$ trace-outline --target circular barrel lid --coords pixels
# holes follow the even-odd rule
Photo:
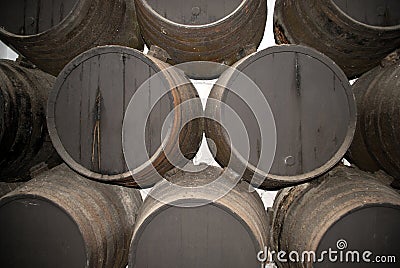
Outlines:
[[[69,15],[79,1],[77,0],[64,0],[42,1],[33,1],[18,0],[14,1],[0,1],[0,28],[2,28],[8,32],[18,35],[26,36],[39,34],[47,31],[57,25]]]
[[[111,181],[132,177],[124,158],[124,149],[122,138],[124,117],[128,106],[133,96],[140,87],[141,96],[144,100],[135,111],[147,120],[144,125],[137,124],[137,128],[130,133],[144,132],[146,153],[137,152],[135,164],[131,162],[129,168],[134,169],[142,165],[149,164],[148,161],[155,153],[159,153],[162,142],[161,131],[168,114],[174,109],[173,98],[169,91],[159,99],[158,91],[163,91],[169,84],[161,74],[147,82],[149,78],[161,71],[157,64],[142,53],[133,49],[117,46],[106,46],[92,49],[80,55],[67,65],[58,77],[55,85],[49,97],[48,108],[48,126],[51,138],[56,149],[65,162],[73,169],[84,176],[100,180]],[[142,139],[138,143],[143,143]]]
[[[174,0],[170,1],[158,0],[140,0],[146,3],[155,13],[172,22],[185,25],[202,25],[214,23],[228,16],[236,10],[245,1],[241,0],[214,0],[210,1],[194,0],[188,1]]]
[[[241,61],[235,66],[236,70],[223,76],[217,84],[223,85],[214,87],[209,97],[220,99],[227,106],[222,106],[220,111],[213,111],[214,107],[208,107],[212,112],[219,113],[226,129],[232,129],[228,124],[238,124],[238,122],[223,118],[233,113],[227,109],[233,109],[242,121],[248,134],[249,148],[243,148],[242,144],[232,144],[233,152],[245,158],[247,153],[249,158],[241,161],[247,166],[245,176],[246,180],[252,180],[252,175],[265,179],[261,186],[265,188],[276,188],[300,182],[317,176],[328,170],[341,160],[350,145],[354,134],[356,122],[356,107],[353,93],[346,77],[339,67],[329,58],[313,49],[301,46],[285,45],[269,48],[248,57]],[[276,138],[275,155],[271,165],[265,162],[260,162],[260,154],[268,155],[274,148],[271,144],[273,137],[262,137],[260,127],[276,128]],[[270,109],[275,123],[268,126],[259,126],[260,122],[253,111]],[[217,150],[225,151],[222,147],[230,146],[229,140],[223,136],[216,136],[216,131],[208,126],[207,135],[217,144]],[[248,100],[254,99],[255,94],[246,89],[252,87],[252,82],[256,87],[257,93],[261,92],[260,96],[265,98],[265,107],[252,107]],[[217,160],[221,163],[226,163],[227,158],[226,154],[217,152]]]
[[[144,228],[137,235],[134,246],[135,250],[130,259],[130,267],[156,267],[161,263],[167,267],[185,268],[186,267],[207,267],[211,268],[228,267],[238,268],[247,267],[259,267],[257,260],[257,254],[260,250],[254,240],[254,234],[251,234],[241,221],[229,212],[220,207],[211,204],[194,208],[182,207],[166,206],[156,213],[157,214],[150,217]],[[188,204],[191,204],[197,200],[187,200]],[[148,252],[158,253],[156,258]]]
[[[381,257],[375,260],[383,262],[380,264],[374,264],[370,267],[398,267],[394,260],[398,261],[400,257],[400,231],[398,227],[400,223],[400,208],[397,206],[381,205],[371,205],[350,212],[330,227],[323,237],[319,244],[317,252],[317,256],[321,256],[323,251],[329,251],[330,248],[339,253],[332,255],[339,260],[335,262],[330,261],[327,254],[323,261],[315,264],[315,267],[363,267],[370,265],[367,261],[374,262],[377,255]],[[340,252],[342,251],[343,261],[340,261]],[[363,254],[368,251],[372,254]],[[359,261],[352,261],[358,259]]]
[[[156,45],[166,50],[170,56],[168,63],[172,64],[191,63],[179,66],[191,79],[209,80],[218,78],[224,70],[226,65],[230,66],[238,60],[249,54],[257,48],[261,41],[264,31],[267,13],[267,7],[266,0],[192,0],[188,1],[174,0],[167,1],[161,0],[139,0],[135,2],[143,37],[148,46]],[[208,64],[209,60],[216,64]]]
[[[228,170],[204,165],[187,165],[184,171],[177,168],[166,174],[166,180],[155,185],[138,214],[130,250],[129,267],[157,267],[161,262],[164,266],[179,268],[194,267],[198,268],[207,267],[211,268],[230,267],[259,267],[260,264],[257,259],[257,253],[265,248],[267,241],[268,225],[266,219],[265,209],[260,198],[257,193],[249,191],[250,184],[243,182],[237,183],[239,179]],[[157,252],[157,258],[148,252]]]
[[[332,2],[345,14],[355,21],[372,26],[385,27],[389,27],[393,26],[400,25],[400,12],[398,12],[400,9],[400,1],[392,0],[367,0],[369,1],[361,0],[333,0]]]
[[[86,267],[87,261],[86,245],[82,235],[78,226],[70,216],[66,212],[50,201],[30,196],[20,196],[17,198],[10,198],[0,204],[0,262],[2,267],[41,267],[45,268],[60,267],[70,268],[71,267]]]

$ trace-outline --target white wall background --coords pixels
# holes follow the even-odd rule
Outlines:
[[[16,59],[18,55],[13,51],[7,47],[4,43],[0,41],[0,59],[9,59],[14,60]]]

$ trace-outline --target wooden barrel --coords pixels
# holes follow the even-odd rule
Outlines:
[[[112,44],[128,46],[139,49],[143,49],[143,42],[140,37],[139,28],[136,19],[135,7],[133,1],[125,0],[34,0],[28,1],[22,0],[0,2],[0,39],[12,47],[44,71],[57,76],[64,66],[76,56],[89,49],[96,46]]]
[[[354,83],[353,88],[356,98],[359,113],[355,137],[346,157],[359,168],[366,171],[375,171],[381,169],[385,170],[389,174],[396,178],[400,178],[400,84],[400,50],[389,55],[382,63],[382,65],[375,68],[361,77]]]
[[[46,125],[46,103],[49,91],[54,84],[55,78],[43,72],[24,63],[23,61],[15,62],[8,60],[0,60],[0,181],[9,181],[30,179],[31,171],[39,166],[46,166],[50,168],[58,165],[61,161],[53,147],[49,138]]]
[[[372,175],[353,168],[339,166],[316,181],[281,191],[276,198],[273,210],[274,215],[272,223],[271,250],[276,253],[282,250],[286,252],[285,259],[289,259],[289,252],[296,251],[302,258],[302,253],[314,251],[318,262],[307,262],[311,259],[305,255],[306,262],[278,262],[278,267],[365,267],[370,266],[362,259],[364,251],[370,251],[374,254],[366,256],[373,261],[375,256],[394,256],[398,261],[400,249],[399,239],[400,235],[399,227],[400,221],[400,195],[391,188],[383,184]],[[338,259],[329,263],[328,254],[321,258],[322,251],[330,251],[336,251],[333,256]],[[360,262],[352,261],[349,251],[358,251]],[[395,263],[387,263],[388,267],[397,267]],[[339,254],[342,250],[342,262]],[[297,257],[292,255],[293,260]]]
[[[305,45],[316,48],[334,60],[344,71],[349,78],[358,76],[378,65],[380,61],[389,53],[400,46],[400,2],[395,0],[315,0],[309,1],[277,0],[275,5],[274,22],[275,39],[278,44],[288,43]]]
[[[141,196],[138,190],[94,182],[86,179],[76,174],[64,164],[40,175],[13,192],[0,199],[0,263],[5,267],[69,267],[125,267],[127,263],[129,245],[135,220],[135,214],[142,202]]]
[[[191,267],[198,268],[207,267],[211,268],[224,267],[240,268],[245,267],[260,267],[257,257],[258,252],[266,247],[267,232],[266,213],[262,201],[256,192],[249,193],[249,184],[240,181],[235,187],[237,181],[227,172],[215,167],[199,167],[203,171],[191,172],[186,172],[175,170],[168,174],[167,180],[156,185],[146,199],[139,213],[131,245],[129,261],[129,267],[157,267],[161,264],[166,267],[182,268]],[[220,194],[226,193],[222,198],[215,200]],[[173,186],[183,187],[177,189]]]
[[[156,45],[166,50],[170,57],[170,63],[175,64],[194,61],[210,61],[230,65],[246,55],[251,51],[255,51],[263,37],[267,14],[267,7],[266,0],[221,0],[201,1],[197,0],[187,1],[174,0],[170,1],[158,0],[139,0],[135,2],[142,34],[146,43],[150,46]],[[188,70],[187,74],[199,78],[218,77],[221,67],[213,65],[214,71],[210,72],[208,64],[204,69],[193,67],[193,71]]]
[[[167,63],[133,49],[117,46],[106,46],[92,49],[82,54],[69,63],[59,76],[49,98],[48,109],[48,121],[50,136],[56,149],[65,162],[73,169],[84,176],[101,181],[117,183],[130,186],[150,187],[176,165],[184,165],[195,156],[201,144],[203,129],[202,119],[203,111],[200,99],[194,87],[186,77],[175,68],[170,68]],[[141,102],[129,106],[132,99],[139,95]],[[144,139],[146,152],[137,150]],[[163,136],[163,130],[168,129],[168,134]]]
[[[350,85],[345,75],[332,60],[311,48],[301,46],[285,45],[270,48],[246,57],[234,65],[234,69],[226,71],[217,82],[210,94],[206,109],[206,136],[210,141],[209,147],[216,147],[216,159],[219,164],[225,167],[229,166],[244,177],[249,182],[256,182],[254,186],[266,189],[274,189],[303,182],[324,173],[341,160],[351,143],[356,125],[356,105]],[[233,125],[239,124],[238,120],[243,121],[250,147],[243,148],[242,141],[231,141],[226,129],[233,129]],[[275,155],[271,156],[271,165],[261,158],[261,154],[270,155],[275,151]],[[240,119],[232,121],[229,116],[235,111]],[[259,121],[261,117],[272,116],[270,121]],[[255,112],[271,109],[265,116]],[[261,133],[262,128],[270,129],[268,135]],[[264,102],[253,102],[254,98],[259,99],[265,98]],[[273,135],[276,128],[276,142]],[[230,107],[233,112],[229,111],[225,106]],[[248,158],[246,153],[247,148],[249,151]]]
[[[10,183],[0,182],[0,198],[12,191],[19,187],[23,185],[23,183]]]

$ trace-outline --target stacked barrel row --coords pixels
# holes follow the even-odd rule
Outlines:
[[[400,8],[396,1],[308,1],[276,0],[274,16],[274,35],[278,46],[256,51],[262,39],[267,15],[266,0],[170,1],[145,0],[43,1],[14,1],[0,4],[0,38],[21,55],[17,62],[2,60],[0,64],[0,177],[2,181],[31,181],[21,186],[14,183],[1,184],[1,193],[10,192],[0,200],[0,265],[7,267],[124,267],[157,267],[161,264],[170,267],[257,267],[267,265],[269,257],[280,267],[308,267],[331,265],[327,259],[320,263],[315,260],[285,262],[270,253],[282,251],[313,252],[318,254],[344,241],[356,250],[367,249],[378,255],[397,255],[399,251],[400,196],[392,187],[400,175],[400,149],[398,119],[400,104],[399,56],[397,52],[387,55],[400,46]],[[200,147],[204,133],[216,161],[224,169],[190,164]],[[189,78],[218,80],[211,91],[204,113],[199,95]],[[266,190],[281,189],[268,216],[259,196],[253,192],[254,187]],[[338,164],[347,153],[347,159],[368,173]],[[143,204],[137,188],[153,188]],[[376,219],[376,224],[359,227],[372,218]],[[352,87],[348,80],[362,75]],[[144,42],[149,48],[147,55],[142,52]]]

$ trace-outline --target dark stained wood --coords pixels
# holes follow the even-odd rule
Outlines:
[[[15,34],[22,35],[32,35],[41,33],[46,31],[57,25],[70,13],[78,1],[79,0],[18,0],[14,1],[3,1],[0,5],[0,26],[6,30]]]
[[[397,0],[332,0],[341,10],[354,19],[358,21],[369,25],[376,26],[385,26],[383,27],[391,26],[400,25],[400,2]]]
[[[400,256],[400,243],[398,242],[400,237],[400,231],[398,227],[400,223],[400,208],[390,205],[377,205],[358,209],[350,213],[331,226],[322,238],[318,247],[317,253],[321,255],[321,252],[330,248],[337,249],[337,241],[345,238],[349,249],[353,250],[357,250],[361,252],[368,251],[374,252],[374,255],[386,255],[395,256],[397,261]],[[365,263],[359,263],[355,265],[354,263],[333,263],[326,259],[322,262],[315,265],[316,268],[361,268],[365,267]],[[385,266],[392,268],[396,268],[398,264],[394,263],[389,263]],[[374,268],[380,268],[383,264],[375,264]]]
[[[400,1],[396,0],[318,0],[308,1],[286,0],[276,0],[274,14],[274,31],[276,44],[297,44],[312,47],[328,56],[338,64],[350,79],[356,78],[377,66],[384,57],[400,46]]]
[[[51,168],[59,164],[61,160],[52,145],[48,134],[46,122],[46,109],[47,99],[49,92],[53,86],[55,81],[54,77],[20,60],[16,62],[8,60],[0,60],[0,181],[20,181],[29,180],[36,169],[39,170],[46,167]]]
[[[168,63],[175,64],[200,61],[208,61],[218,63],[213,66],[202,66],[198,64],[186,65],[184,68],[187,75],[194,78],[207,79],[214,79],[220,75],[224,65],[232,65],[238,60],[256,50],[262,39],[264,33],[267,14],[267,5],[266,0],[176,0],[169,1],[159,0],[137,0],[135,3],[138,16],[138,20],[143,38],[149,47],[155,45],[165,50],[169,56]]]
[[[107,0],[17,0],[15,1],[0,1],[0,39],[42,70],[53,75],[57,76],[66,65],[78,55],[94,47],[105,45],[120,45],[139,49],[143,49],[143,42],[139,32],[139,27],[137,21],[134,1],[128,0],[111,1]]]
[[[0,225],[2,227],[0,232],[2,239],[0,243],[0,248],[2,251],[0,258],[2,265],[12,267],[42,267],[46,268],[55,267],[85,267],[86,263],[86,252],[85,243],[81,234],[79,228],[69,215],[53,203],[35,198],[25,197],[1,206],[0,211],[1,216]]]
[[[169,267],[181,268],[190,267],[200,268],[205,267],[211,268],[230,267],[235,268],[250,267],[254,268],[259,267],[256,256],[259,249],[254,247],[252,235],[242,226],[240,221],[236,219],[226,211],[213,205],[208,205],[196,208],[183,208],[171,207],[164,210],[151,220],[141,235],[136,252],[136,257],[134,267],[157,267],[160,262]],[[150,252],[156,253],[157,257],[154,257]]]
[[[0,199],[0,262],[3,267],[13,267],[17,268],[30,267],[41,267],[45,268],[62,267],[68,268],[77,267],[125,267],[127,263],[129,242],[135,222],[135,214],[143,202],[139,191],[134,189],[95,182],[80,176],[65,165],[61,165],[36,177],[27,183]]]
[[[0,198],[19,187],[23,185],[24,184],[20,182],[14,183],[12,183],[0,182]]]
[[[383,66],[379,66],[373,69],[362,76],[353,84],[353,90],[355,93],[358,111],[358,121],[354,139],[347,155],[348,160],[361,169],[367,171],[373,172],[382,169],[390,175],[397,179],[400,179],[400,127],[399,123],[400,107],[400,68],[399,61],[400,50],[389,55],[382,63]]]
[[[210,1],[198,0],[174,0],[170,1],[160,0],[147,0],[147,2],[154,11],[168,20],[178,23],[188,25],[201,25],[215,22],[229,15],[237,9],[244,1],[240,0],[214,0]]]
[[[265,209],[260,198],[256,192],[249,193],[249,184],[245,182],[234,183],[235,178],[219,168],[200,166],[201,171],[191,172],[184,172],[176,169],[167,174],[167,180],[158,184],[153,188],[152,193],[145,201],[138,215],[130,250],[129,267],[141,268],[146,267],[153,268],[157,267],[162,263],[165,267],[184,268],[190,267],[199,268],[216,268],[227,267],[240,268],[245,267],[256,268],[262,265],[257,260],[257,253],[266,246],[268,229]],[[212,200],[212,193],[226,193],[221,199]],[[174,185],[184,187],[178,189]],[[214,181],[216,185],[209,185]]]

